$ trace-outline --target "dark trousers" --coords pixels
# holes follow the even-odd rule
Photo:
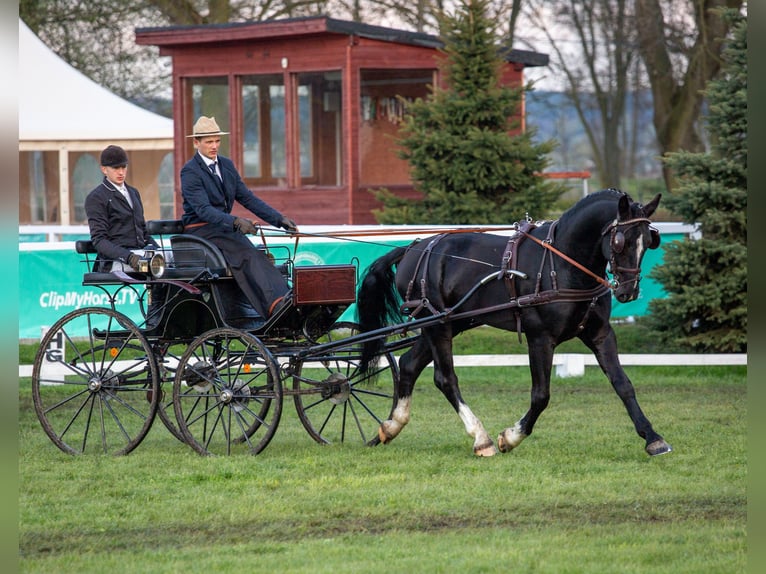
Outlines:
[[[210,241],[219,248],[230,267],[234,278],[247,299],[259,314],[266,319],[269,315],[269,310],[272,304],[287,293],[289,287],[286,280],[262,250],[256,248],[247,237],[235,231],[228,232],[209,224],[187,230],[187,232],[204,238]]]

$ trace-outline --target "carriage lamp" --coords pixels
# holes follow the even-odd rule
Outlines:
[[[138,272],[150,274],[154,278],[160,278],[164,275],[166,267],[166,262],[162,253],[150,250],[146,250],[139,261]]]

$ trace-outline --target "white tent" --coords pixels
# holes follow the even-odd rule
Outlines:
[[[72,182],[72,163],[82,152],[97,155],[106,145],[116,144],[127,150],[131,158],[133,181],[151,205],[159,203],[157,187],[157,169],[162,157],[173,151],[173,121],[128,102],[90,79],[67,63],[46,46],[23,22],[19,19],[19,94],[18,101],[20,172],[20,219],[25,211],[21,207],[30,202],[33,184],[28,179],[26,165],[32,161],[28,155],[38,151],[46,154],[46,193],[50,194],[48,202],[58,208],[48,210],[56,220],[44,223],[70,224],[70,189]],[[52,173],[50,154],[57,155],[58,173]],[[59,191],[48,189],[53,186]],[[27,223],[39,222],[32,219]]]
[[[150,139],[171,140],[173,135],[173,121],[124,100],[90,79],[64,61],[45,45],[23,22],[19,19],[19,139],[23,141],[116,140]]]

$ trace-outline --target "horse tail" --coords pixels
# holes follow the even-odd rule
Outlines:
[[[401,261],[406,251],[405,247],[398,247],[374,261],[365,272],[357,296],[356,308],[359,325],[362,333],[379,329],[391,323],[400,323],[402,318],[399,310],[400,300],[395,285],[395,274],[394,265]],[[385,337],[375,337],[363,342],[360,369],[363,373],[367,372],[371,364],[382,352],[385,342]]]

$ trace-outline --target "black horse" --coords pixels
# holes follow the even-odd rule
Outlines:
[[[638,297],[641,259],[646,251],[659,246],[659,233],[648,221],[660,202],[660,194],[643,206],[619,190],[607,189],[586,196],[554,222],[520,222],[518,232],[509,237],[484,233],[446,233],[417,241],[406,247],[397,248],[373,262],[360,284],[357,307],[361,332],[369,332],[402,320],[402,312],[418,320],[434,316],[434,321],[425,320],[415,343],[401,358],[397,399],[389,419],[380,424],[378,440],[384,443],[395,438],[409,421],[412,390],[419,375],[432,360],[434,364],[434,381],[461,418],[468,434],[474,438],[474,454],[489,457],[498,451],[481,422],[462,399],[453,363],[452,338],[465,330],[484,324],[526,335],[532,382],[530,410],[513,426],[504,430],[497,438],[499,451],[507,452],[518,446],[532,431],[536,421],[549,402],[552,361],[556,346],[577,336],[591,349],[604,373],[623,402],[638,434],[646,441],[645,449],[651,456],[671,452],[671,447],[653,428],[639,406],[633,385],[619,363],[616,336],[609,322],[612,291],[619,302],[631,301]],[[385,340],[372,337],[363,344],[362,369],[367,369],[385,349]],[[611,283],[606,280],[607,265],[613,276]]]

